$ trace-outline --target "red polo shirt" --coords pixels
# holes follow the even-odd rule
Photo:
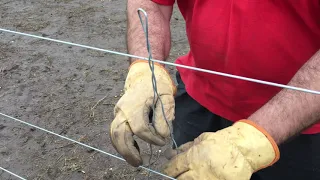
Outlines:
[[[186,22],[186,31],[190,46],[190,52],[186,55],[178,58],[175,63],[253,78],[283,84],[287,84],[299,69],[320,47],[320,5],[319,0],[203,0],[177,0],[179,8]],[[246,118],[256,111],[281,90],[280,88],[196,71],[177,67],[189,95],[212,112],[233,121]],[[320,120],[318,123],[302,133],[320,133]],[[151,0],[163,5],[173,5],[175,0]]]

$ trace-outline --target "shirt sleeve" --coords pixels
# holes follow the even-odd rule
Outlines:
[[[161,5],[165,5],[172,6],[175,2],[175,0],[150,0],[156,3]]]

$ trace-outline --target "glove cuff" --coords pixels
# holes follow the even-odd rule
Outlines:
[[[147,80],[151,82],[151,72],[150,67],[148,63],[148,61],[142,60],[136,60],[130,65],[128,69],[129,69],[128,75],[126,81],[125,89],[130,87],[133,83],[134,84],[140,80],[145,78],[149,78]],[[173,97],[175,95],[177,90],[175,84],[170,75],[168,71],[160,63],[154,62],[154,70],[155,76],[157,81],[162,81],[167,83],[168,84],[168,88],[171,88]]]
[[[237,122],[243,122],[248,124],[254,127],[258,130],[265,135],[265,136],[269,141],[272,146],[275,153],[275,156],[274,160],[267,166],[270,166],[277,162],[280,158],[280,151],[278,146],[276,142],[275,141],[267,131],[263,128],[252,121],[244,119]]]
[[[265,168],[272,165],[277,162],[280,158],[280,152],[278,146],[274,140],[268,132],[263,128],[252,121],[244,119],[234,123],[233,127],[237,129],[239,133],[247,141],[238,142],[240,151],[244,151],[242,153],[247,155],[245,155],[255,172]]]
[[[148,61],[146,60],[142,60],[138,59],[140,60],[135,60],[135,61],[131,63],[128,69],[130,70],[132,66],[133,66],[138,63],[147,63],[148,65]],[[161,64],[157,62],[154,62],[155,67],[156,66],[159,66],[163,68],[164,68],[164,65]],[[163,70],[168,71],[166,69]]]

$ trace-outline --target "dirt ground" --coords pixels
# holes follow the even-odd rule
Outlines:
[[[113,107],[121,96],[128,65],[126,57],[45,41],[23,36],[0,32],[0,112],[4,113],[98,148],[104,151],[118,155],[110,143],[108,132],[109,125],[113,118]],[[44,132],[13,121],[0,116],[0,166],[9,170],[27,179],[51,179],[64,180],[95,179],[99,180],[112,179],[147,179],[146,171],[131,167],[126,163]],[[79,43],[122,52],[126,52],[125,36],[126,28],[126,0],[0,0],[0,27],[47,37]],[[188,51],[188,43],[185,35],[184,22],[176,7],[172,20],[172,36],[173,40],[170,61],[174,61],[176,57]],[[151,169],[159,170],[164,159],[162,153],[157,152],[155,156],[160,155],[159,159]],[[0,180],[18,179],[7,173],[0,171]],[[147,144],[141,143],[144,154],[148,154]],[[160,176],[151,174],[151,179],[164,179]],[[175,71],[175,67],[169,67],[171,74]]]

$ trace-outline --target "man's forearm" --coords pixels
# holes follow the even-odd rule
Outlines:
[[[171,43],[170,26],[170,19],[172,11],[172,7],[167,7],[163,8],[155,3],[149,0],[128,0],[127,7],[127,45],[128,53],[131,54],[144,57],[148,57],[148,54],[146,46],[146,41],[144,33],[137,13],[138,8],[143,8],[147,12],[148,16],[148,24],[149,40],[152,52],[153,58],[159,60],[165,60],[169,55]],[[137,59],[130,58],[130,63]]]
[[[279,144],[294,136],[315,123],[320,119],[320,95],[317,95],[293,90],[283,89],[273,98],[255,113],[248,118],[266,129],[275,140]],[[320,49],[295,75],[289,83],[288,85],[320,91]]]

